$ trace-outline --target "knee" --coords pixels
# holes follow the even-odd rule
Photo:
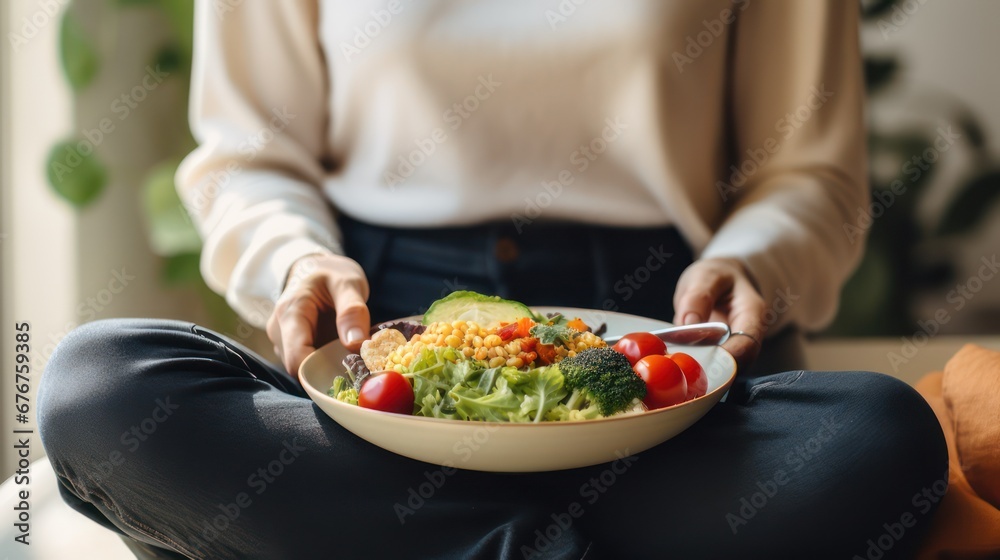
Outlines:
[[[943,433],[939,421],[928,403],[913,387],[898,379],[881,373],[865,372],[854,372],[852,378],[854,394],[864,399],[861,413],[869,417],[869,422],[873,427],[882,426],[880,431],[898,438],[917,439],[928,442],[932,449],[937,448],[941,455],[946,455]]]
[[[838,404],[832,410],[836,424],[841,428],[832,445],[835,458],[830,464],[829,481],[835,481],[846,514],[855,515],[859,527],[866,526],[876,529],[908,512],[916,516],[922,531],[927,525],[926,521],[947,488],[948,474],[948,451],[941,426],[930,406],[916,390],[900,380],[880,373],[864,372],[833,373],[827,381],[830,392],[839,392]],[[863,513],[856,508],[859,503],[866,504]]]
[[[87,323],[70,332],[57,346],[45,367],[38,389],[38,423],[43,442],[49,453],[76,446],[74,442],[92,441],[98,434],[111,432],[110,428],[119,424],[115,419],[129,413],[134,405],[146,399],[141,398],[148,386],[142,375],[149,371],[148,364],[171,340],[170,332],[190,332],[190,324],[140,319],[111,319]]]
[[[872,451],[884,456],[887,462],[911,470],[919,466],[928,474],[939,478],[947,469],[947,448],[939,421],[927,402],[915,389],[900,380],[884,374],[869,372],[844,372],[840,381],[844,391],[850,392],[850,397],[845,399],[845,422],[857,423],[855,438],[873,443]]]
[[[854,477],[849,485],[845,485],[841,493],[846,497],[854,497],[843,501],[848,510],[842,513],[856,516],[859,529],[864,528],[865,536],[857,541],[858,550],[865,549],[861,544],[868,538],[877,539],[885,527],[898,523],[904,515],[910,524],[905,539],[898,535],[890,535],[899,542],[892,547],[903,556],[917,544],[919,534],[927,530],[932,513],[948,487],[948,452],[942,429],[936,415],[922,396],[906,383],[884,374],[865,372],[846,372],[840,381],[852,395],[846,399],[841,422],[847,426],[838,468]]]
[[[150,325],[140,320],[118,319],[107,319],[83,324],[72,331],[59,342],[45,366],[39,388],[39,420],[46,419],[46,413],[62,405],[65,397],[74,396],[76,401],[83,397],[97,397],[108,393],[104,390],[119,386],[132,369],[128,367],[131,362],[139,358],[137,354],[142,343],[141,339]]]

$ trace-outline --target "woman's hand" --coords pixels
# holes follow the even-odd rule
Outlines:
[[[370,328],[370,315],[366,303],[369,293],[368,281],[361,267],[354,260],[338,255],[308,255],[297,260],[291,270],[285,287],[267,324],[267,335],[274,344],[276,353],[289,373],[297,378],[300,364],[316,348],[338,337],[349,350],[358,351],[363,340],[367,338]]]
[[[683,272],[677,284],[674,297],[675,318],[674,323],[679,325],[710,321],[721,321],[729,324],[732,332],[743,332],[749,336],[732,336],[723,345],[736,359],[740,371],[746,371],[756,359],[766,332],[764,317],[766,309],[763,299],[743,264],[736,259],[722,258],[697,260]]]

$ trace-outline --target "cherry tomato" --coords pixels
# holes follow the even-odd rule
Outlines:
[[[393,371],[389,371],[369,377],[363,384],[359,393],[358,404],[362,407],[383,411],[409,415],[413,413],[414,401],[414,393],[409,381],[400,373]]]
[[[688,400],[687,393],[688,389],[685,375],[677,364],[669,358],[661,354],[643,357],[634,365],[634,371],[646,382],[647,394],[643,401],[647,408],[651,410],[674,405]]]
[[[654,335],[647,332],[637,332],[628,334],[621,338],[613,347],[614,350],[626,356],[633,368],[639,360],[650,355],[663,355],[666,351],[666,346],[663,341]]]
[[[690,355],[678,352],[673,354],[667,354],[667,357],[671,359],[680,367],[686,378],[688,389],[687,398],[691,399],[705,395],[707,391],[707,386],[708,382],[706,373],[700,364]]]

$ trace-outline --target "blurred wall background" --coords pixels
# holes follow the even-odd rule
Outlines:
[[[14,321],[32,322],[33,388],[55,344],[77,324],[104,317],[141,316],[171,317],[208,324],[267,353],[271,349],[264,336],[236,318],[219,297],[208,292],[197,273],[198,240],[172,189],[173,167],[193,146],[186,124],[186,97],[190,68],[191,2],[187,0],[14,0],[1,6],[6,39],[2,46],[3,182],[0,216],[0,250],[3,293],[0,359],[11,364]],[[1000,90],[1000,75],[992,70],[1000,39],[991,29],[1000,18],[1000,1],[874,0],[861,3],[867,13],[862,31],[870,96],[872,170],[875,204],[860,211],[852,227],[870,232],[869,256],[845,290],[842,312],[825,337],[881,336],[896,345],[922,332],[970,334],[1000,333],[1000,280],[980,278],[981,267],[1000,249],[1000,177],[1000,110],[994,98]],[[0,385],[0,428],[9,435],[13,420],[11,383]],[[2,475],[11,473],[17,463],[4,437]],[[950,128],[947,149],[934,149],[935,139]],[[34,457],[43,451],[35,438]],[[916,365],[926,370],[942,364]]]
[[[844,290],[840,316],[826,333],[837,336],[908,335],[937,328],[943,333],[1000,333],[1000,281],[993,281],[989,265],[981,278],[980,268],[994,260],[1000,238],[1000,112],[995,99],[1000,89],[1000,74],[987,69],[1000,44],[990,25],[1000,17],[1000,3],[982,0],[957,3],[931,0],[874,0],[862,3],[866,14],[861,29],[869,96],[869,147],[873,195],[872,206],[859,212],[856,222],[845,226],[848,236],[865,230],[871,233],[864,263]],[[926,323],[936,315],[944,319]]]

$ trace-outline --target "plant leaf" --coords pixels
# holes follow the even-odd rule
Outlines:
[[[891,82],[897,73],[900,67],[898,59],[894,57],[878,56],[866,56],[863,61],[864,79],[868,92],[873,93],[886,86]]]
[[[987,216],[993,205],[1000,201],[1000,169],[992,169],[975,177],[963,186],[956,197],[952,199],[942,216],[938,229],[938,235],[947,235],[967,233],[972,230]]]
[[[896,4],[896,0],[870,0],[866,2],[862,2],[862,19],[868,20],[877,18],[886,13]]]
[[[925,171],[920,167],[906,166],[906,162],[916,157],[920,159],[926,150],[933,147],[932,139],[927,137],[923,131],[909,130],[887,135],[873,133],[869,137],[868,151],[872,162],[872,188],[888,189],[895,180],[903,181],[908,193],[904,199],[912,204],[915,199],[911,194],[921,189],[935,173],[937,167],[930,165]],[[892,176],[883,176],[876,167],[878,162],[886,157],[894,164]]]
[[[92,82],[99,68],[99,58],[97,52],[72,10],[66,10],[62,17],[60,30],[59,41],[60,58],[65,75],[73,90],[79,92]]]
[[[171,23],[173,34],[177,41],[177,46],[181,54],[189,63],[192,51],[194,25],[193,21],[194,17],[194,2],[173,0],[159,0],[158,4],[168,19]]]
[[[182,64],[186,64],[179,47],[173,43],[168,43],[157,50],[153,57],[151,66],[169,74],[174,74],[180,69]]]
[[[201,282],[200,267],[200,253],[188,253],[169,256],[164,261],[163,267],[161,270],[161,278],[164,284],[171,286],[176,286],[192,282]]]
[[[971,113],[965,112],[957,119],[957,126],[962,130],[965,141],[978,150],[985,148],[986,142],[986,135],[981,125]]]
[[[96,199],[106,186],[108,178],[107,170],[94,154],[92,144],[91,151],[87,156],[81,155],[77,148],[81,141],[67,140],[57,144],[50,150],[46,163],[46,172],[49,183],[60,197],[78,208],[85,207]]]
[[[199,252],[202,244],[199,234],[193,225],[175,189],[174,176],[177,166],[177,162],[167,162],[157,166],[147,175],[143,187],[142,200],[147,220],[150,245],[154,253],[163,256],[170,256]]]
[[[824,334],[834,336],[849,336],[882,335],[893,332],[887,319],[893,315],[891,301],[894,296],[895,276],[884,250],[876,243],[870,243],[859,266],[843,288],[840,308],[833,324],[828,327]]]

